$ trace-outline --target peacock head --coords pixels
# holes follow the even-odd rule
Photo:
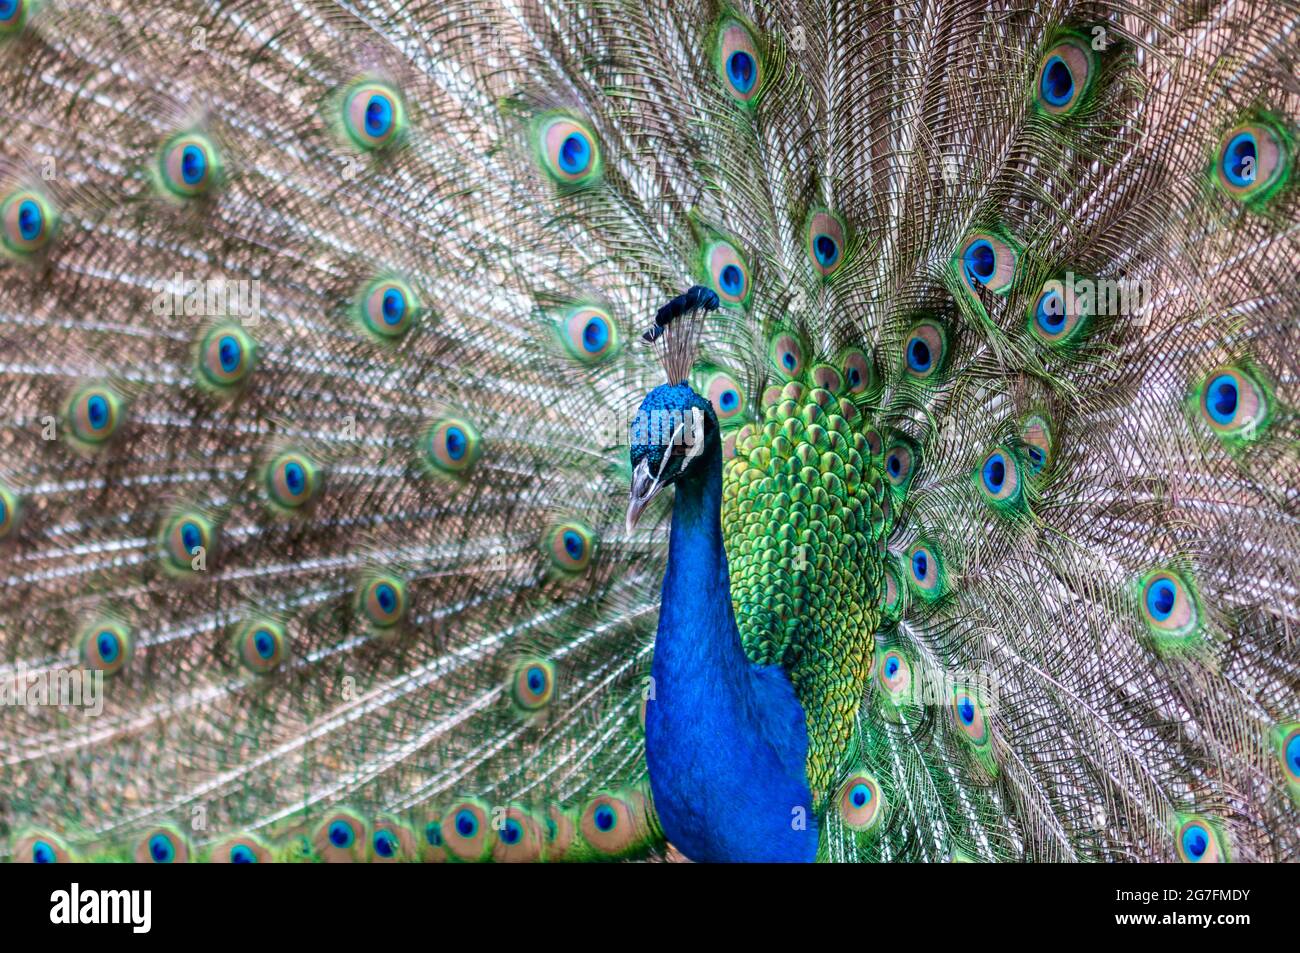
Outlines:
[[[711,457],[720,454],[719,424],[710,402],[696,393],[686,382],[657,386],[644,399],[630,427],[630,460],[633,470],[626,526],[631,530],[652,499],[664,488],[690,475],[703,471]]]

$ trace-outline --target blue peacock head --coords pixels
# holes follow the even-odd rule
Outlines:
[[[626,527],[631,529],[650,502],[661,490],[688,475],[703,470],[711,456],[720,456],[719,424],[710,402],[696,393],[687,383],[658,385],[643,401],[630,427],[630,460],[633,472]]]
[[[630,531],[651,500],[663,489],[689,474],[701,471],[712,457],[720,454],[719,422],[710,401],[696,393],[686,381],[695,358],[695,340],[703,314],[720,306],[716,292],[697,285],[668,302],[657,312],[654,325],[642,337],[646,342],[656,344],[669,383],[656,387],[646,396],[630,426],[630,460],[633,472],[626,527]]]

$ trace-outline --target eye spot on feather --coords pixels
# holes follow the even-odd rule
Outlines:
[[[804,369],[804,357],[802,344],[795,335],[788,333],[779,333],[773,337],[769,346],[769,354],[772,364],[782,378],[789,380],[800,377]]]
[[[933,545],[925,542],[918,541],[911,546],[907,552],[909,583],[916,592],[925,599],[933,600],[942,594],[943,582],[942,565],[937,551]]]
[[[119,430],[125,411],[123,400],[116,390],[104,384],[92,383],[81,387],[70,396],[66,414],[72,437],[81,446],[91,449],[101,446],[111,439]]]
[[[724,90],[735,100],[745,105],[756,103],[762,84],[762,60],[753,37],[745,26],[734,20],[729,20],[720,25],[715,53],[719,76]]]
[[[239,834],[220,841],[212,847],[210,856],[212,863],[248,864],[272,862],[270,849],[258,838],[250,834]]]
[[[461,418],[448,418],[435,422],[428,430],[423,442],[425,449],[424,459],[435,473],[457,476],[467,473],[478,460],[481,450],[481,441],[478,431],[471,423]]]
[[[1077,337],[1086,325],[1089,315],[1084,309],[1080,298],[1074,293],[1074,289],[1060,280],[1053,279],[1045,283],[1030,307],[1028,328],[1038,339],[1051,346],[1065,345]]]
[[[49,864],[71,862],[71,853],[63,840],[50,832],[42,830],[28,830],[18,836],[15,842],[12,856],[14,861],[20,863]]]
[[[233,641],[234,650],[244,668],[255,674],[264,675],[274,670],[286,659],[288,641],[286,631],[282,624],[272,619],[256,618],[242,624],[236,629]]]
[[[188,862],[190,858],[190,847],[187,839],[176,829],[169,827],[158,827],[148,832],[138,840],[134,853],[134,860],[138,863],[155,863],[159,864]]]
[[[45,196],[35,191],[20,189],[6,196],[0,206],[0,219],[3,223],[4,246],[10,257],[20,258],[32,255],[46,247],[52,239],[60,222],[58,212]]]
[[[583,572],[591,563],[597,543],[596,536],[588,527],[576,521],[559,523],[552,527],[547,534],[546,549],[551,558],[552,565],[566,574],[575,574]]]
[[[850,349],[841,356],[840,363],[844,380],[850,394],[855,395],[864,393],[871,389],[874,383],[874,374],[871,363],[865,352],[859,349]]]
[[[978,299],[977,288],[982,285],[994,294],[1005,295],[1009,290],[1014,278],[1016,266],[1016,253],[1006,241],[991,232],[976,232],[968,236],[958,252],[955,263],[959,276],[973,296]]]
[[[389,84],[371,80],[361,80],[348,87],[343,96],[342,121],[347,137],[359,148],[366,151],[376,151],[398,142],[403,138],[406,128],[405,104],[399,91]]]
[[[236,388],[247,379],[255,364],[257,351],[255,342],[239,325],[223,324],[205,331],[200,338],[197,350],[197,366],[200,384],[216,390],[226,390]]]
[[[592,365],[600,363],[613,355],[619,349],[620,337],[617,328],[607,310],[591,306],[582,306],[574,309],[557,325],[562,344],[571,357],[584,364]]]
[[[709,284],[718,295],[722,304],[737,307],[743,306],[750,297],[750,274],[747,263],[735,246],[724,240],[711,241],[704,249],[703,258],[705,270],[709,277]]]
[[[937,376],[947,359],[947,332],[938,322],[924,321],[915,325],[908,334],[904,347],[905,370],[908,376],[921,381],[929,381]]]
[[[1215,178],[1221,188],[1233,199],[1252,205],[1273,196],[1289,177],[1291,164],[1291,140],[1273,128],[1269,122],[1260,121],[1241,124],[1228,130],[1220,139],[1215,166]]]
[[[377,278],[367,285],[359,297],[355,307],[363,330],[380,342],[391,342],[406,335],[422,312],[422,306],[413,288],[402,279],[393,277]]]
[[[887,700],[894,705],[902,704],[909,696],[912,681],[911,668],[905,656],[898,649],[890,649],[882,654],[877,675],[877,680]]]
[[[212,140],[199,132],[183,132],[166,140],[159,150],[157,166],[157,181],[167,193],[175,199],[187,200],[208,194],[216,189],[221,181],[223,166],[219,150]]]
[[[326,816],[317,828],[313,843],[316,853],[324,862],[331,863],[363,862],[366,858],[366,851],[368,842],[365,822],[358,816],[347,810],[337,810]]]
[[[356,608],[362,619],[375,629],[384,630],[396,627],[405,619],[408,609],[408,597],[406,583],[402,578],[390,573],[383,573],[364,579],[358,588],[356,595]]]
[[[1291,725],[1280,732],[1280,742],[1278,746],[1278,756],[1285,776],[1288,782],[1293,785],[1300,784],[1300,725]]]
[[[954,725],[958,732],[977,748],[986,747],[992,738],[986,712],[983,705],[974,693],[960,686],[956,686],[951,697],[950,711]]]
[[[1052,462],[1052,451],[1051,428],[1045,417],[1037,414],[1031,414],[1022,421],[1020,432],[1021,438],[1025,445],[1028,472],[1032,476],[1038,476]]]
[[[1259,381],[1238,367],[1226,365],[1210,371],[1200,389],[1198,405],[1202,419],[1216,435],[1231,441],[1248,441],[1258,436],[1268,425],[1272,413],[1267,389]]]
[[[1176,845],[1179,858],[1182,862],[1212,864],[1221,862],[1222,858],[1218,836],[1209,823],[1199,818],[1192,817],[1183,821],[1176,834]]]
[[[441,829],[443,843],[454,855],[463,860],[477,861],[485,858],[491,846],[489,835],[490,829],[487,807],[476,800],[466,799],[453,804],[444,816]]]
[[[595,135],[585,123],[567,115],[551,114],[539,120],[537,127],[537,150],[543,167],[556,183],[565,188],[576,188],[593,183],[600,173],[601,161],[600,149]]]
[[[885,812],[884,799],[878,783],[872,775],[860,771],[849,777],[841,787],[838,799],[839,814],[845,826],[853,830],[863,832],[879,828],[883,820]]]
[[[86,668],[102,671],[106,675],[116,674],[130,661],[134,645],[132,631],[123,623],[112,620],[99,620],[84,627],[78,640],[82,664]]]
[[[1193,634],[1198,626],[1198,614],[1193,597],[1184,579],[1176,572],[1160,570],[1147,575],[1142,585],[1141,609],[1148,626],[1158,633],[1185,636]]]
[[[822,210],[814,212],[809,218],[806,228],[806,238],[808,255],[815,271],[823,277],[828,277],[836,273],[844,262],[843,252],[845,245],[845,229],[841,220],[830,212]]]
[[[207,569],[207,556],[213,549],[216,527],[208,518],[198,511],[182,511],[172,516],[164,525],[160,540],[160,546],[166,566],[172,573],[189,574]]]
[[[997,510],[1005,513],[1023,502],[1019,462],[1013,454],[1001,448],[996,448],[987,454],[977,468],[977,486],[986,502]]]
[[[554,667],[548,660],[537,658],[527,658],[517,664],[511,681],[512,697],[516,705],[525,712],[533,713],[542,710],[550,703],[554,695],[555,677]]]
[[[319,491],[321,476],[318,468],[314,461],[304,453],[296,451],[285,451],[270,460],[263,477],[263,485],[272,506],[288,513],[303,509],[314,500]]]
[[[725,424],[743,417],[746,407],[746,394],[732,375],[723,371],[719,371],[709,375],[704,384],[703,392],[712,405],[720,424]]]
[[[540,826],[531,814],[519,807],[511,805],[506,808],[499,820],[495,821],[498,827],[496,834],[497,842],[492,851],[493,861],[500,863],[529,863],[540,859],[543,848],[543,836]]]
[[[1049,114],[1056,117],[1065,117],[1079,108],[1092,84],[1096,68],[1096,58],[1091,49],[1079,40],[1069,38],[1053,46],[1040,60],[1036,90],[1037,104]]]
[[[639,807],[623,796],[611,794],[600,794],[589,801],[583,811],[579,825],[583,837],[594,849],[607,856],[617,856],[634,846],[643,833],[642,824],[637,816]]]
[[[21,31],[25,25],[30,11],[31,0],[0,0],[0,38],[14,35]]]

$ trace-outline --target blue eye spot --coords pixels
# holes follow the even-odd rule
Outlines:
[[[1045,459],[1043,451],[1039,448],[1034,446],[1030,446],[1027,451],[1028,456],[1035,471],[1042,468]]]
[[[1006,467],[1004,458],[999,454],[995,454],[986,461],[983,470],[983,479],[986,489],[995,494],[1000,492],[1004,484]]]
[[[468,440],[463,430],[457,427],[453,426],[447,428],[445,435],[445,447],[449,457],[454,460],[460,460],[464,455],[468,447]]]
[[[202,546],[202,534],[198,527],[192,522],[187,522],[182,526],[181,533],[182,544],[186,552],[192,555]]]
[[[1256,179],[1257,145],[1254,135],[1248,132],[1243,132],[1234,137],[1224,152],[1222,163],[1225,175],[1232,185],[1242,187],[1252,184]]]
[[[899,661],[895,658],[890,658],[886,664],[885,671],[887,676],[892,678],[899,671]]]
[[[583,348],[590,353],[597,353],[605,347],[609,339],[609,330],[605,320],[593,316],[583,328]]]
[[[18,218],[19,234],[24,241],[33,241],[40,235],[43,224],[43,214],[39,205],[35,201],[28,199],[22,202],[19,207]]]
[[[109,408],[108,401],[102,396],[97,394],[91,396],[87,402],[87,416],[91,426],[97,430],[102,429],[107,424],[109,417]]]
[[[818,262],[824,267],[829,268],[837,261],[839,252],[838,245],[830,236],[822,234],[817,236],[814,242],[814,249]]]
[[[529,669],[527,673],[527,682],[529,690],[535,694],[539,694],[544,690],[546,683],[546,676],[544,671],[538,666],[534,666]]]
[[[565,551],[570,558],[574,560],[578,560],[582,557],[584,550],[584,545],[581,535],[571,530],[564,532],[563,543]]]
[[[508,845],[513,845],[517,843],[521,840],[523,832],[521,826],[515,818],[508,818],[505,824],[499,835],[502,842]]]
[[[849,384],[851,388],[855,388],[861,383],[861,374],[855,366],[848,369],[847,376]]]
[[[201,182],[206,172],[207,161],[202,149],[195,145],[190,144],[183,147],[181,161],[181,175],[184,182],[189,185],[195,185]]]
[[[232,848],[230,852],[230,862],[234,864],[249,864],[258,862],[256,855],[248,846],[240,844]]]
[[[275,649],[275,641],[272,635],[263,629],[259,629],[254,636],[254,648],[258,655],[263,659],[269,659],[273,656]]]
[[[386,583],[382,583],[376,589],[376,600],[381,610],[385,613],[389,613],[393,612],[397,605],[397,596],[395,591],[392,586]]]
[[[872,793],[868,785],[859,783],[850,790],[850,800],[853,806],[860,809],[872,800]]]
[[[478,830],[478,821],[473,812],[467,809],[462,809],[456,816],[455,822],[456,830],[461,837],[468,838],[474,837]]]
[[[300,495],[305,489],[306,476],[303,468],[298,462],[288,462],[284,468],[284,475],[285,483],[290,493],[295,496]]]
[[[96,644],[101,660],[109,665],[117,659],[120,652],[119,641],[116,635],[105,630],[98,635]]]
[[[917,551],[912,558],[912,567],[915,578],[919,581],[924,581],[928,571],[928,559],[927,554],[923,551]]]
[[[602,805],[596,809],[593,819],[596,827],[602,832],[607,833],[615,828],[617,821],[617,817],[615,811],[607,805]]]
[[[574,175],[583,172],[590,162],[591,148],[585,137],[579,133],[573,132],[564,139],[559,151],[559,165],[566,174]]]
[[[1070,69],[1060,56],[1051,56],[1043,71],[1040,85],[1044,99],[1053,106],[1062,106],[1069,102],[1074,90],[1074,80]]]
[[[737,264],[728,264],[721,271],[719,278],[720,284],[724,292],[731,296],[739,295],[743,291],[744,278],[743,273]]]
[[[173,846],[169,838],[163,834],[155,834],[150,839],[148,847],[151,856],[156,863],[169,863],[173,861],[175,854]]]
[[[794,354],[791,352],[786,352],[783,356],[782,360],[785,367],[789,370],[793,371],[796,366],[796,360]]]
[[[32,850],[33,863],[44,864],[57,863],[57,855],[53,848],[46,842],[42,840],[37,840],[34,844]]]
[[[386,134],[392,124],[392,106],[386,98],[374,93],[367,102],[365,113],[365,128],[368,135],[377,138]]]
[[[1036,318],[1039,325],[1050,334],[1057,334],[1064,328],[1066,320],[1064,303],[1060,292],[1053,290],[1042,296],[1037,307]]]
[[[1239,397],[1237,382],[1229,375],[1220,375],[1209,384],[1209,398],[1207,405],[1211,415],[1217,423],[1224,425],[1232,423],[1237,410]]]
[[[909,344],[908,357],[909,366],[913,371],[922,372],[928,370],[932,362],[932,356],[928,344],[920,338],[913,338]]]
[[[1159,621],[1163,621],[1169,617],[1175,604],[1176,592],[1172,583],[1163,579],[1157,581],[1148,588],[1147,595],[1147,606],[1152,616]]]
[[[440,826],[437,822],[430,821],[425,827],[425,839],[428,844],[435,847],[442,846],[442,840]]]
[[[396,855],[399,846],[397,838],[391,831],[383,830],[375,832],[373,839],[373,846],[376,854],[385,858],[390,858]]]
[[[720,395],[719,402],[722,410],[727,411],[733,410],[737,406],[739,399],[737,392],[729,389],[725,391]]]
[[[1297,734],[1288,741],[1286,748],[1286,758],[1291,770],[1294,774],[1300,775],[1300,734]]]
[[[220,364],[223,371],[230,373],[236,370],[239,364],[242,350],[238,341],[233,336],[227,335],[221,338],[218,343],[218,352]]]
[[[900,459],[896,453],[891,453],[887,460],[887,469],[891,476],[896,477],[900,475],[902,467]]]
[[[991,244],[986,240],[980,240],[973,243],[967,250],[964,257],[968,278],[984,284],[994,273],[996,262],[995,252]]]
[[[1186,855],[1193,861],[1199,861],[1205,854],[1209,845],[1209,841],[1206,831],[1201,826],[1191,826],[1184,832],[1182,841]]]
[[[382,300],[382,311],[385,324],[396,325],[401,321],[406,309],[405,298],[400,291],[391,288],[385,291]]]
[[[727,74],[729,80],[738,93],[747,94],[752,87],[757,75],[754,59],[748,52],[741,50],[733,52],[727,61]]]
[[[975,716],[975,708],[969,698],[962,697],[958,705],[958,713],[961,720],[965,725],[969,726],[973,723]]]
[[[0,0],[0,20],[7,20],[13,17],[18,8],[18,0]]]
[[[342,820],[334,820],[328,828],[328,838],[331,844],[338,848],[346,848],[352,845],[355,838],[355,834],[350,824]]]

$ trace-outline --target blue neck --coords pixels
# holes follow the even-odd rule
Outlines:
[[[654,692],[646,716],[647,758],[657,812],[669,840],[693,860],[813,860],[818,835],[806,778],[807,737],[804,713],[784,672],[777,667],[756,667],[743,652],[732,608],[721,524],[721,448],[715,443],[705,451],[700,471],[678,481],[652,672]]]

